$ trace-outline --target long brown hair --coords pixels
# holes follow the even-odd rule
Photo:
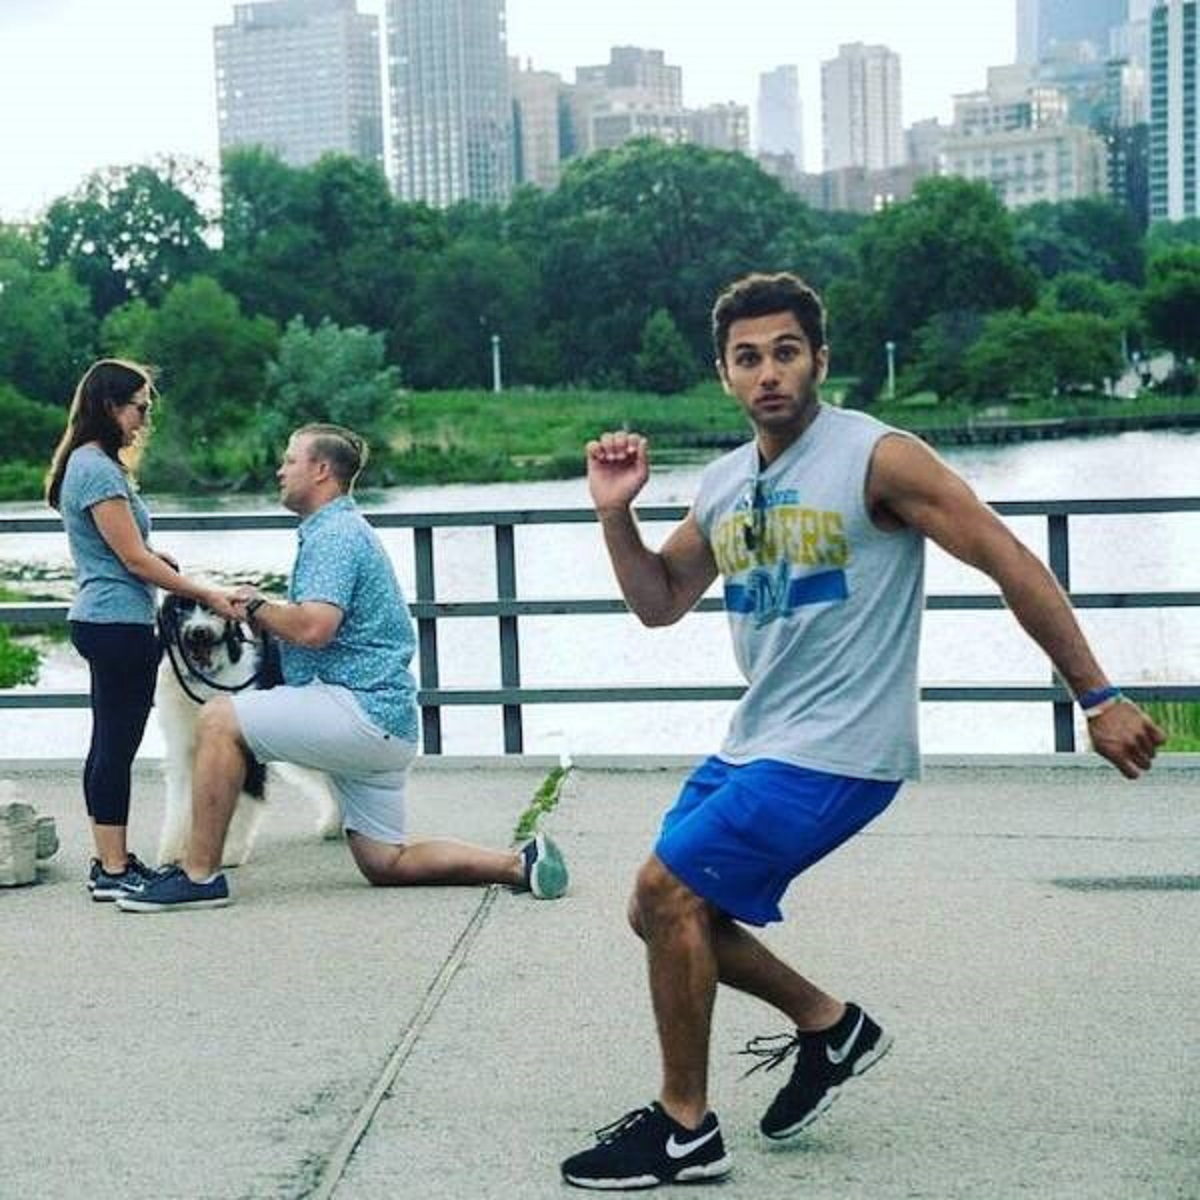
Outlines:
[[[45,484],[45,495],[50,506],[57,509],[68,460],[74,450],[89,442],[96,442],[108,456],[126,472],[136,459],[136,453],[123,455],[123,436],[113,411],[131,402],[134,396],[144,388],[154,392],[151,368],[121,359],[101,359],[91,365],[80,379],[72,400],[66,428],[53,455]]]

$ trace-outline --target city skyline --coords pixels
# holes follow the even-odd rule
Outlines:
[[[0,105],[23,119],[5,122],[0,144],[6,168],[0,176],[0,220],[30,219],[52,199],[73,189],[91,170],[170,154],[217,161],[217,127],[212,44],[212,28],[233,20],[233,0],[188,0],[187,5],[162,5],[152,0],[126,0],[103,9],[82,0],[6,0],[0,7]],[[900,9],[885,0],[846,0],[832,13],[792,0],[745,0],[734,15],[722,8],[715,20],[696,22],[694,2],[663,0],[654,5],[625,0],[572,9],[568,19],[553,0],[507,0],[509,54],[572,81],[575,67],[606,61],[612,46],[632,45],[664,51],[668,61],[682,66],[685,103],[692,108],[730,100],[754,108],[759,74],[781,65],[798,64],[810,170],[820,143],[820,63],[835,56],[841,44],[860,40],[889,46],[904,63],[903,111],[906,123],[934,116],[949,118],[954,93],[980,88],[988,66],[1014,60],[1017,17],[1014,0],[978,0],[966,24],[957,0],[927,0]],[[360,12],[384,16],[385,0],[359,0]]]

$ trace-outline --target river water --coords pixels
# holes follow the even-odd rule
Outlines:
[[[1200,433],[1148,433],[946,451],[944,457],[988,500],[1119,498],[1195,495],[1200,484]],[[528,686],[739,682],[722,613],[694,614],[670,629],[647,630],[626,615],[521,618],[521,681]],[[731,709],[730,703],[680,703],[529,706],[524,711],[527,752],[699,754],[716,748]],[[1200,590],[1200,513],[1071,518],[1072,584],[1077,591]],[[921,655],[921,682],[1042,682],[1049,678],[1045,659],[1004,611],[926,613]],[[1200,679],[1200,608],[1156,611],[1084,612],[1080,618],[1108,672],[1119,681]],[[595,525],[517,528],[518,594],[524,598],[601,597],[617,594]],[[1050,705],[943,703],[922,706],[922,748],[931,753],[1040,752],[1053,749]],[[405,512],[588,506],[585,483],[574,481],[429,487],[364,494],[363,507]],[[155,544],[175,554],[189,573],[287,571],[295,545],[291,531],[253,533],[162,533]],[[495,583],[491,529],[446,529],[434,534],[438,593],[445,600],[493,599]],[[65,757],[85,751],[89,718],[87,711],[5,711],[0,716],[0,757]],[[495,686],[500,681],[496,620],[480,618],[438,623],[442,686]],[[501,714],[491,709],[443,709],[444,750],[451,754],[497,753],[502,749]],[[61,535],[0,537],[0,574],[18,562],[65,565],[65,540]],[[993,591],[989,580],[930,546],[928,591]],[[648,504],[688,504],[694,492],[699,466],[656,471],[641,498]],[[87,673],[68,645],[50,651],[40,685],[55,690],[85,690]],[[406,593],[414,593],[412,539],[408,530],[383,531]],[[1045,555],[1045,518],[1015,518],[1011,526],[1036,552]],[[153,511],[212,511],[212,506],[151,497]],[[221,508],[274,511],[274,497],[241,498]],[[142,754],[160,756],[162,743],[152,720]],[[647,525],[647,541],[660,542],[671,526]],[[35,505],[7,505],[0,512],[30,511]]]

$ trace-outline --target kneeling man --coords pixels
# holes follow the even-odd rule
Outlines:
[[[416,645],[412,620],[384,547],[351,498],[352,486],[367,459],[367,444],[349,429],[316,423],[293,433],[277,475],[283,504],[302,518],[287,603],[272,602],[250,587],[239,588],[237,603],[247,620],[280,640],[284,686],[209,700],[200,716],[193,783],[193,822],[187,857],[119,906],[126,911],[147,912],[224,906],[231,902],[227,880],[219,870],[223,843],[244,779],[247,749],[263,762],[284,761],[326,772],[338,795],[353,857],[364,877],[379,886],[505,883],[547,900],[563,895],[568,872],[556,845],[542,834],[514,853],[443,839],[406,841],[405,790],[407,771],[417,749],[416,687],[409,665]]]

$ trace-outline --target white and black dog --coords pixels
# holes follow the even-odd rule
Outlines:
[[[239,623],[225,620],[198,602],[168,594],[160,607],[159,626],[164,652],[157,683],[156,710],[166,749],[166,805],[158,849],[159,864],[181,862],[185,856],[192,818],[192,779],[197,721],[203,701],[250,687],[270,687],[281,682],[277,647],[265,636],[246,638]],[[226,837],[221,865],[239,866],[249,858],[262,816],[267,768],[248,752],[245,784]],[[318,808],[317,832],[323,838],[336,838],[342,833],[339,806],[325,776],[318,772],[287,764],[274,764],[274,772],[314,800]]]

